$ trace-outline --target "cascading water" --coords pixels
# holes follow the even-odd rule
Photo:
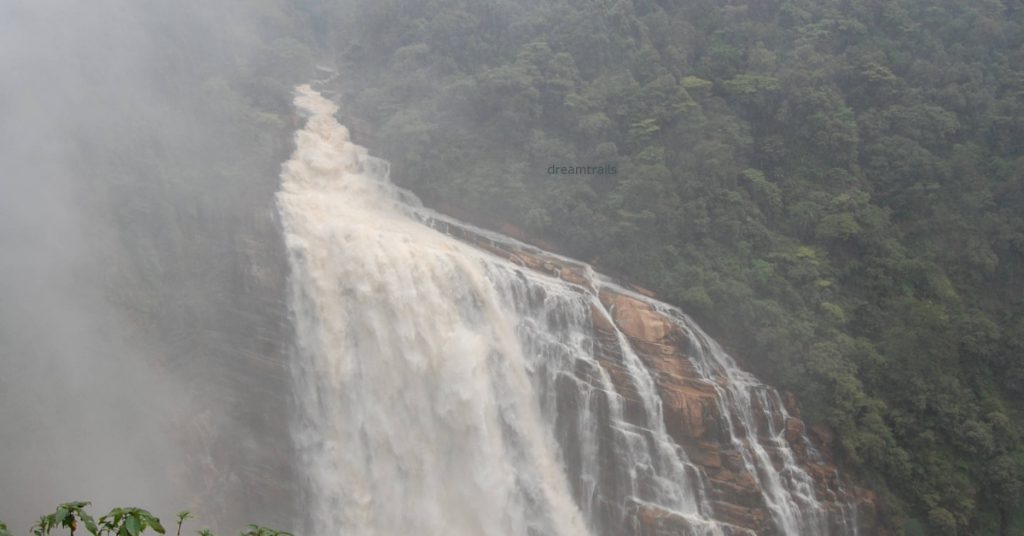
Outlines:
[[[702,381],[713,385],[721,411],[725,437],[755,481],[764,505],[771,515],[769,534],[856,534],[849,509],[829,510],[816,496],[814,481],[796,462],[779,424],[788,418],[777,394],[743,371],[684,315],[665,305],[617,287],[582,264],[551,255],[585,275],[577,284],[523,266],[465,241],[465,235],[526,249],[530,246],[461,223],[421,207],[415,197],[388,182],[387,165],[350,141],[348,131],[332,117],[338,108],[309,87],[300,86],[294,103],[309,119],[296,136],[296,150],[283,168],[278,199],[291,266],[291,296],[298,348],[293,368],[299,415],[294,432],[307,484],[307,532],[316,535],[595,535],[662,534],[714,535],[753,534],[719,516],[708,478],[669,433],[656,377],[615,322],[615,309],[600,299],[606,289],[641,300],[675,322],[691,342],[690,358]],[[652,532],[651,517],[673,519],[673,532]]]

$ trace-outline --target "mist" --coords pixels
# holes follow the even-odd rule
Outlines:
[[[284,279],[270,200],[289,141],[289,125],[269,118],[262,135],[243,137],[232,131],[231,114],[287,105],[277,92],[291,83],[264,69],[266,45],[288,34],[273,16],[276,5],[254,6],[238,2],[18,1],[0,6],[0,161],[4,169],[0,199],[0,494],[0,516],[18,533],[62,501],[91,500],[97,515],[114,506],[140,506],[167,518],[181,509],[191,509],[213,528],[234,531],[247,521],[288,526],[292,503],[282,362],[289,342],[283,303],[277,295]],[[261,104],[240,99],[230,86],[262,78],[268,89]],[[247,109],[237,112],[215,98],[226,96]]]

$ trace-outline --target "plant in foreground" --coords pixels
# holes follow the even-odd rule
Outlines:
[[[102,534],[117,536],[137,536],[149,528],[160,534],[165,534],[165,530],[158,519],[149,512],[139,508],[114,508],[111,512],[103,516],[99,520],[100,529]]]
[[[58,505],[54,513],[40,517],[39,521],[32,527],[32,531],[35,536],[43,536],[58,528],[68,529],[70,536],[74,535],[80,523],[85,525],[86,530],[94,536],[98,535],[97,525],[95,521],[84,509],[92,503],[86,501],[75,501]]]
[[[86,531],[93,536],[138,536],[149,529],[163,536],[166,532],[159,519],[146,510],[134,507],[125,507],[115,508],[105,515],[96,520],[84,510],[91,503],[84,500],[60,504],[52,514],[42,516],[31,529],[34,536],[48,536],[54,529],[67,529],[70,536],[74,536],[77,529],[83,525]],[[290,533],[252,524],[240,536],[294,536]],[[182,524],[193,517],[190,512],[184,510],[176,515],[177,525],[175,536],[181,536]],[[0,536],[13,536],[4,522],[0,521]],[[204,528],[195,532],[200,536],[216,536],[208,529]]]
[[[181,536],[181,529],[184,521],[193,517],[189,511],[182,511],[177,514],[177,527],[176,536]]]
[[[247,529],[242,532],[241,536],[293,536],[291,533],[277,530],[255,525],[249,525]]]

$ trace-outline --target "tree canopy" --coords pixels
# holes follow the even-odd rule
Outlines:
[[[810,421],[833,428],[844,467],[881,493],[889,527],[938,534],[1006,534],[1023,532],[1024,450],[1021,446],[1024,363],[1024,12],[1019,2],[779,0],[758,1],[548,1],[387,0],[324,16],[337,31],[322,46],[345,66],[346,112],[371,124],[372,146],[393,162],[394,177],[433,205],[455,207],[486,224],[513,223],[611,272],[627,275],[692,313],[759,375],[797,394]],[[560,163],[618,165],[617,175],[550,177],[543,170]]]

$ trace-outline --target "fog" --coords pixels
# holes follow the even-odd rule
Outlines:
[[[14,0],[0,4],[0,163],[3,167],[0,220],[0,517],[19,533],[61,501],[92,500],[97,515],[114,506],[141,506],[167,519],[182,508],[195,510],[202,524],[234,532],[244,521],[287,526],[292,514],[283,360],[289,343],[283,301],[278,297],[284,276],[271,201],[279,164],[288,151],[290,125],[269,121],[264,132],[243,138],[231,129],[224,103],[206,99],[241,80],[265,79],[265,87],[280,90],[292,82],[261,71],[267,44],[288,35],[288,26],[274,18],[274,3],[103,0],[98,2]],[[263,106],[278,106],[279,95],[268,88]]]

